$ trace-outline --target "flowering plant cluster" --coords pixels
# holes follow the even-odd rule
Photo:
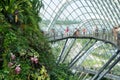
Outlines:
[[[65,70],[60,67],[58,69],[58,67],[55,63],[55,59],[50,46],[47,39],[45,37],[41,31],[38,24],[41,20],[41,17],[39,17],[39,12],[42,6],[43,6],[42,1],[43,0],[0,0],[0,80],[51,80],[66,80],[68,76]]]
[[[11,53],[10,54],[10,62],[8,62],[8,67],[12,69],[13,67],[15,74],[20,74],[21,70],[22,70],[20,64],[17,65],[15,59],[16,61],[16,57],[15,54]],[[35,57],[30,57],[30,59],[31,63],[37,65],[39,62],[38,58],[36,57],[38,56],[33,56]]]
[[[8,67],[11,68],[15,65],[14,61],[16,58],[16,56],[12,53],[10,53],[10,57],[11,61],[10,59],[11,62],[8,63]],[[15,74],[20,74],[21,70],[20,64],[18,65],[16,65],[14,69]]]

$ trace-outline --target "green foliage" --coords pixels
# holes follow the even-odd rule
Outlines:
[[[26,0],[11,0],[3,1],[5,0],[0,0],[0,11],[4,16],[7,21],[12,24],[26,24],[30,23],[36,25],[38,21],[36,20],[41,20],[41,19],[38,15],[38,11],[40,10],[43,5],[41,1],[37,0],[28,0],[30,1]],[[18,20],[19,21],[15,22],[15,18],[16,14],[18,16]],[[17,10],[17,14],[16,12]],[[27,14],[27,18],[26,16]]]
[[[9,79],[13,80],[11,79],[15,78],[16,79],[26,80],[28,78],[28,74],[32,77],[33,77],[32,74],[38,74],[40,73],[36,70],[38,69],[38,71],[41,67],[41,65],[46,65],[44,66],[48,69],[49,73],[53,67],[51,66],[55,65],[54,63],[54,59],[53,57],[49,46],[47,40],[45,40],[44,36],[39,32],[41,31],[35,30],[37,31],[33,30],[28,29],[30,28],[25,28],[24,32],[23,30],[22,32],[19,28],[17,31],[11,29],[4,34],[5,35],[3,41],[4,43],[3,44],[4,50],[2,54],[3,60],[4,60],[2,72],[3,78]],[[15,74],[15,67],[18,65],[20,65],[22,71],[21,72],[19,75],[20,76],[16,75]],[[33,57],[37,57],[39,61],[38,62],[40,63],[36,64],[32,63],[30,58],[33,56]],[[11,53],[12,53],[16,56],[15,60],[12,60],[11,57]],[[12,68],[8,67],[9,62],[12,62],[13,63]],[[7,75],[11,75],[10,79],[9,77],[9,76]],[[38,77],[39,76],[35,77],[38,78]],[[51,65],[52,64],[54,65]]]
[[[40,76],[38,76],[38,80],[50,80],[50,77],[48,75],[46,70],[44,66],[43,65],[40,71]]]
[[[53,80],[78,80],[78,77],[73,74],[68,68],[66,64],[60,64],[57,66],[55,66],[53,71],[51,71],[50,75],[50,79]]]
[[[73,76],[71,76],[71,72],[69,71],[65,65],[58,65],[58,67],[55,63],[55,59],[52,53],[52,52],[51,48],[43,34],[41,33],[39,29],[38,22],[42,20],[41,19],[38,14],[40,12],[39,11],[43,5],[41,0],[0,0],[0,52],[1,50],[0,57],[0,80],[44,80],[72,80]],[[14,12],[18,11],[17,12],[17,13]]]

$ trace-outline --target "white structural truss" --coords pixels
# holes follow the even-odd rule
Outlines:
[[[57,65],[64,63],[68,64],[68,68],[73,71],[74,69],[76,73],[76,74],[80,76],[80,80],[82,76],[82,80],[101,80],[102,78],[106,78],[112,80],[120,80],[120,62],[119,64],[120,58],[120,48],[119,43],[120,43],[118,39],[116,40],[119,36],[115,35],[115,33],[113,33],[113,28],[120,27],[120,1],[118,0],[43,0],[44,7],[45,8],[41,10],[40,14],[43,21],[39,24],[44,25],[41,27],[45,27],[45,34],[48,38],[51,43],[52,41],[52,45],[58,44],[52,48],[57,51],[54,51],[57,57],[58,57],[56,61]],[[79,36],[77,35],[76,37],[75,33],[78,29],[79,31]],[[95,29],[98,28],[98,30]]]

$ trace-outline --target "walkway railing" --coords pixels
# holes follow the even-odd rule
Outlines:
[[[75,32],[63,33],[65,34],[61,33],[57,32],[59,33],[49,33],[44,36],[47,36],[49,40],[50,41],[57,40],[69,37],[75,37],[88,38],[95,38],[106,42],[107,41],[108,41],[114,44],[119,48],[119,44],[120,46],[119,41],[120,41],[118,38],[117,40],[117,36],[116,38],[113,33],[111,32],[113,31],[104,33],[102,31],[98,33],[93,32],[89,33],[91,32],[87,33],[84,34],[84,33],[81,34],[78,32],[79,33]]]
[[[65,60],[66,62],[68,55],[71,60],[69,61],[72,62],[68,64],[68,67],[73,70],[75,69],[79,72],[78,73],[80,72],[78,71],[83,72],[79,75],[83,75],[81,74],[84,73],[85,73],[87,77],[89,73],[90,74],[94,75],[94,76],[90,78],[89,76],[89,80],[99,80],[103,77],[105,77],[109,79],[112,79],[119,80],[120,78],[118,75],[110,74],[109,72],[119,61],[119,56],[118,58],[119,49],[117,53],[116,51],[113,56],[112,54],[111,56],[108,60],[108,61],[105,62],[100,69],[96,70],[90,68],[90,69],[88,68],[80,69],[80,65],[77,70],[77,68],[76,68],[75,64],[79,62],[79,64],[81,60],[82,61],[81,63],[83,62],[86,57],[86,56],[93,57],[95,56],[89,54],[90,50],[92,50],[92,47],[93,49],[96,44],[97,46],[96,40],[94,45],[94,41],[92,46],[92,44],[90,44],[91,46],[86,49],[82,48],[82,49],[79,53],[78,52],[76,56],[74,55],[73,54],[74,50],[72,53],[69,51],[73,48],[71,48],[75,42],[76,38],[85,38],[98,40],[106,42],[110,42],[118,46],[116,47],[120,47],[119,46],[116,39],[113,35],[112,32],[108,32],[103,34],[102,32],[96,33],[90,33],[82,34],[74,32],[72,32],[68,34],[64,34],[52,33],[51,35],[51,33],[47,35],[44,35],[48,37],[49,41],[53,41],[54,42],[59,40],[66,39],[63,49],[62,49],[57,61],[58,64],[61,63],[65,62]],[[71,37],[73,42],[68,43],[68,41],[69,37],[70,39]],[[71,55],[74,57],[75,58],[70,58]],[[69,44],[69,47],[66,47],[67,44]],[[89,41],[88,44],[92,42],[90,41]],[[87,49],[87,52],[82,52],[85,51],[86,51]],[[101,42],[99,45],[101,44],[102,46]],[[68,48],[68,50],[65,49]],[[68,54],[72,54],[70,55]],[[92,69],[92,73],[91,71]],[[99,58],[95,57],[98,58],[96,60]]]

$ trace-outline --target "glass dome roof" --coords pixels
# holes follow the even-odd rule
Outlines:
[[[42,17],[42,21],[40,26],[44,32],[48,35],[52,34],[54,36],[49,36],[49,38],[49,40],[53,43],[51,45],[53,49],[53,53],[55,53],[56,59],[56,63],[60,64],[61,63],[67,63],[70,70],[71,70],[76,73],[81,77],[82,76],[82,80],[99,80],[103,77],[107,78],[108,79],[119,80],[120,78],[120,70],[119,55],[117,55],[119,52],[119,41],[117,38],[117,44],[115,40],[116,37],[114,32],[114,28],[118,27],[119,29],[120,21],[120,1],[118,0],[43,0],[44,7],[42,8],[40,12],[40,16]],[[77,28],[78,29],[80,30],[79,35],[81,36],[73,36],[73,35]],[[99,36],[95,37],[96,32],[96,28],[98,28],[98,30]],[[66,29],[68,29],[69,27],[69,32],[66,37]],[[84,36],[84,32],[83,29],[86,29],[86,33]],[[84,77],[81,74],[85,73]],[[62,34],[62,37],[55,37],[57,36],[61,36]],[[94,76],[88,76],[92,74]],[[50,38],[54,38],[52,39],[50,39]]]
[[[49,25],[49,27],[54,27],[54,25],[56,22],[56,21],[60,20],[64,21],[68,20],[73,21],[78,21],[79,23],[79,24],[83,22],[87,22],[91,21],[93,22],[90,24],[88,24],[92,26],[90,27],[98,26],[98,25],[102,27],[107,27],[111,28],[115,26],[118,26],[120,22],[119,18],[120,18],[119,14],[120,12],[119,10],[120,8],[119,4],[120,6],[119,0],[118,1],[112,0],[105,0],[107,1],[99,0],[55,0],[57,1],[49,0],[45,1],[45,0],[43,1],[44,5],[44,9],[40,11],[42,12],[41,13],[40,15],[42,16],[43,20],[50,20]]]

